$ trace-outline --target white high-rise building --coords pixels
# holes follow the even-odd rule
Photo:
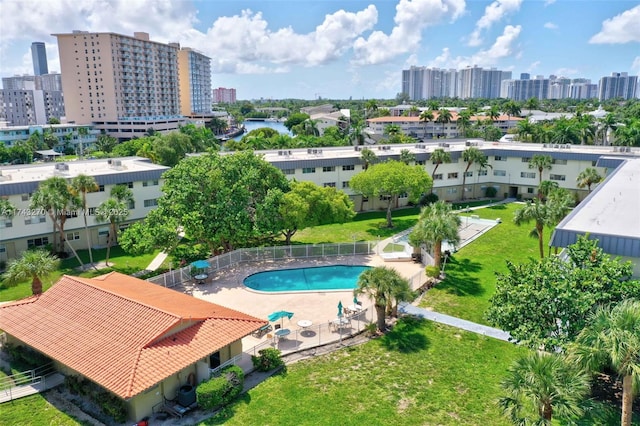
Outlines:
[[[630,99],[636,97],[637,85],[638,76],[629,76],[627,72],[615,73],[608,77],[601,77],[599,85],[599,92],[598,97],[600,101],[617,98]]]

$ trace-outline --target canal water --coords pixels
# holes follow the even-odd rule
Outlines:
[[[266,127],[271,128],[277,131],[282,134],[293,136],[292,134],[282,122],[266,121],[246,121],[243,123],[247,132],[234,138],[234,140],[240,141],[242,137],[252,130]]]

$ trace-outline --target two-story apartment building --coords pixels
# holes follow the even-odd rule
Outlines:
[[[94,210],[104,201],[108,199],[112,188],[117,185],[125,185],[132,190],[134,200],[129,206],[129,217],[119,226],[123,229],[133,222],[142,219],[156,206],[161,194],[162,174],[169,168],[151,163],[148,159],[139,157],[126,157],[128,158],[76,161],[65,163],[51,163],[2,167],[0,171],[0,197],[6,199],[17,209],[13,217],[0,216],[0,262],[15,258],[30,247],[45,246],[53,242],[54,226],[48,215],[41,211],[30,207],[31,197],[41,182],[51,177],[58,176],[70,180],[81,174],[93,176],[99,186],[99,191],[87,194],[87,211],[78,210],[67,215],[65,226],[66,237],[75,249],[86,249],[88,244],[84,230],[83,214],[86,214],[91,235],[91,241],[94,247],[103,247],[107,244],[108,224],[97,222]]]

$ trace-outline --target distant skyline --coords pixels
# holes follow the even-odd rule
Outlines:
[[[197,49],[212,59],[212,87],[236,88],[238,99],[326,98],[331,99],[389,99],[401,91],[401,71],[412,66],[422,66],[459,69],[474,65],[512,71],[514,79],[525,73],[548,76],[552,74],[569,78],[590,78],[593,83],[613,72],[640,74],[640,3],[628,0],[507,0],[485,1],[446,0],[378,0],[374,1],[300,0],[227,1],[219,0],[48,0],[0,0],[0,77],[33,73],[31,42],[45,42],[50,73],[60,71],[55,33],[69,33],[75,30],[118,33],[132,36],[136,31],[149,32],[151,40],[165,43],[174,42]]]

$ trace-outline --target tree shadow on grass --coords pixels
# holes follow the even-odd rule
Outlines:
[[[495,205],[487,207],[488,209],[495,210],[505,210],[507,209],[506,205],[502,204],[498,204],[500,205]]]
[[[415,225],[416,221],[411,219],[393,219],[393,227],[389,229],[386,225],[386,220],[385,220],[372,224],[365,232],[369,235],[374,239],[379,237],[383,239],[390,237],[409,228],[414,225]]]
[[[411,317],[402,317],[396,324],[391,331],[388,332],[382,337],[381,342],[386,349],[396,351],[403,353],[410,353],[424,350],[428,347],[429,342],[422,329],[426,326],[426,322],[423,318]]]
[[[470,259],[464,258],[459,260],[452,256],[450,257],[446,267],[446,278],[437,285],[437,288],[451,294],[458,296],[478,296],[484,294],[485,290],[481,284],[479,279],[472,274],[479,272],[482,268],[481,264]]]

